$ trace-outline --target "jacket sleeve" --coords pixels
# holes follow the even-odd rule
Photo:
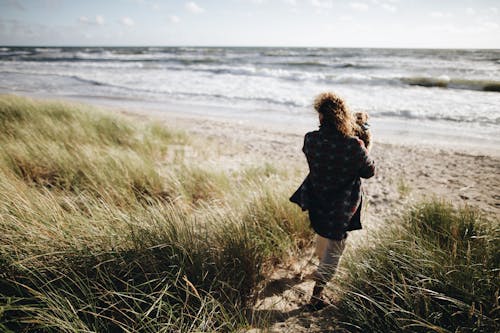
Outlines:
[[[366,178],[364,179],[371,178],[375,173],[375,164],[372,158],[368,155],[368,150],[364,147],[364,143],[360,142],[360,151],[361,149],[360,156],[361,166],[359,172],[359,176],[362,178]]]
[[[308,134],[310,133],[307,133],[304,137],[303,148],[302,146],[302,151],[307,157],[308,147],[307,148],[308,141]]]

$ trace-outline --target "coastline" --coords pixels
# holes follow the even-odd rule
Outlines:
[[[408,135],[402,139],[397,134],[399,130],[381,135],[374,131],[374,146],[371,153],[377,164],[377,171],[375,177],[365,181],[365,191],[369,198],[369,207],[366,218],[370,222],[366,224],[368,230],[402,214],[403,208],[427,198],[437,197],[458,206],[472,205],[478,207],[487,215],[494,218],[500,216],[500,167],[500,150],[492,145],[481,147],[470,143],[466,146],[456,139],[438,144],[434,141]],[[186,106],[178,107],[166,106],[161,109],[95,104],[110,111],[141,120],[151,120],[159,122],[168,127],[182,130],[191,135],[211,140],[221,147],[221,153],[227,160],[229,165],[237,165],[256,159],[263,159],[271,163],[297,164],[302,170],[307,171],[307,165],[302,152],[303,134],[318,127],[313,112],[308,123],[298,123],[285,116],[282,122],[265,122],[242,111],[234,117],[229,117],[227,112],[206,112],[209,107],[199,107],[187,112]],[[443,133],[443,138],[449,138]]]
[[[26,91],[13,91],[0,88],[0,93],[7,94],[16,94],[28,97],[43,99],[53,99],[71,102],[83,103],[115,111],[136,114],[146,117],[166,118],[182,120],[197,119],[205,119],[211,121],[227,123],[229,125],[241,125],[289,135],[302,135],[308,131],[313,130],[318,126],[312,106],[310,113],[286,113],[281,110],[260,109],[236,106],[232,107],[216,105],[180,103],[173,102],[167,103],[134,98],[129,99],[108,97],[90,96],[64,96]],[[408,146],[433,150],[438,154],[440,150],[451,151],[471,155],[490,156],[500,158],[500,132],[497,128],[486,127],[478,125],[472,126],[452,122],[446,123],[420,119],[400,119],[388,117],[375,117],[371,116],[369,121],[375,142],[384,144]]]

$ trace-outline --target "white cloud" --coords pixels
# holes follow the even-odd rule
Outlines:
[[[466,13],[469,15],[475,15],[476,11],[472,8],[468,7],[470,8],[466,8]]]
[[[78,20],[80,23],[88,25],[104,25],[104,17],[100,15],[96,15],[95,19],[90,18],[86,16],[80,16]]]
[[[366,11],[370,8],[369,7],[368,5],[364,3],[353,2],[348,5],[353,9],[359,11]]]
[[[500,26],[498,23],[494,22],[485,22],[481,25],[487,30],[495,30],[499,28]]]
[[[437,11],[434,11],[429,14],[429,15],[434,18],[445,18],[453,16],[450,13]]]
[[[382,4],[382,8],[390,12],[396,12],[397,10],[396,6],[389,4]]]
[[[342,15],[344,16],[340,16],[339,19],[340,21],[344,22],[348,22],[353,21],[353,17],[348,15]]]
[[[494,33],[496,30],[500,30],[500,25],[495,22],[487,21],[479,24],[466,25],[462,25],[458,26],[454,24],[449,24],[433,25],[423,28],[423,30],[434,32],[443,32],[455,34],[467,34],[490,33]]]
[[[81,16],[79,19],[80,24],[81,23],[87,24],[91,21],[90,20],[89,18],[85,16]]]
[[[189,11],[196,14],[204,12],[204,9],[196,4],[195,2],[188,2],[187,4],[186,2],[185,8]]]
[[[490,7],[489,9],[492,14],[497,14],[499,12],[498,8],[494,7]]]
[[[104,23],[104,17],[100,15],[97,15],[95,19],[97,25],[103,25]]]
[[[325,9],[329,9],[333,8],[333,1],[331,0],[311,0],[311,5],[315,7]]]
[[[169,18],[169,20],[170,22],[175,24],[180,22],[180,18],[178,16],[174,15],[170,15]]]
[[[129,17],[123,17],[120,19],[120,23],[126,26],[131,27],[135,25],[135,24],[134,20]]]
[[[385,10],[393,13],[397,11],[397,7],[394,5],[400,1],[398,0],[370,0],[371,3],[376,6],[380,6],[381,8]]]

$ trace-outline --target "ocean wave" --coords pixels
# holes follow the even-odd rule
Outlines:
[[[381,117],[396,118],[406,120],[417,120],[440,121],[459,123],[477,124],[486,125],[500,125],[500,117],[491,117],[477,116],[473,117],[465,115],[441,114],[423,114],[416,111],[401,109],[403,110],[383,111],[379,111],[373,110],[369,112],[371,117]]]
[[[115,53],[110,51],[94,52],[56,52],[58,51],[51,52],[51,48],[43,52],[13,51],[7,51],[0,54],[0,60],[5,61],[25,61],[48,62],[64,62],[83,63],[94,62],[98,63],[107,62],[125,63],[132,62],[138,62],[177,63],[187,67],[200,64],[220,64],[227,63],[227,60],[221,60],[220,57],[179,56],[169,53],[135,53],[131,52],[127,53]]]
[[[93,86],[105,86],[121,88],[127,88],[122,86],[110,84],[105,82],[95,80],[86,78],[76,75],[68,75],[57,73],[49,73],[51,74],[46,73],[28,72],[6,71],[0,71],[0,74],[4,74],[25,75],[40,76],[46,78],[51,76],[56,77],[75,80],[76,81],[89,84]]]
[[[482,80],[464,79],[450,78],[444,75],[437,77],[409,77],[401,78],[401,81],[406,84],[414,86],[448,88],[453,89],[460,89],[480,91],[495,92],[500,92],[500,81],[492,80]]]
[[[63,50],[60,48],[35,48],[35,52],[46,53],[46,52],[53,53],[61,52]]]
[[[277,105],[288,107],[295,107],[297,108],[306,106],[303,104],[293,100],[285,98],[281,98],[281,99],[265,97],[253,96],[232,96],[219,94],[215,93],[211,94],[210,93],[192,92],[176,92],[171,94],[176,97],[185,99],[186,97],[193,98],[206,98],[211,99],[222,100],[227,102],[233,105],[235,101],[250,102],[254,103],[255,102],[266,104]]]
[[[49,74],[35,73],[23,73],[11,71],[0,71],[0,74],[33,75],[42,76],[46,78],[50,76],[73,80],[76,81],[93,86],[102,88],[107,87],[122,90],[120,94],[141,96],[139,95],[144,94],[151,96],[163,96],[167,95],[173,98],[178,98],[182,99],[191,98],[197,98],[221,101],[225,103],[233,104],[236,102],[254,102],[266,104],[277,105],[288,107],[304,107],[301,103],[285,97],[281,98],[273,98],[258,96],[243,96],[227,95],[218,93],[198,92],[175,91],[145,87],[134,86],[134,87],[95,80],[76,75],[66,75],[58,73]]]
[[[275,65],[287,66],[294,67],[329,67],[330,65],[326,63],[318,61],[300,61],[296,62],[283,62],[275,63]]]
[[[71,78],[77,81],[90,84],[94,86],[115,86],[110,84],[95,80],[94,80],[83,78],[77,75],[70,75],[66,76],[62,75],[59,75],[58,76]],[[57,75],[58,74],[55,74],[53,75]]]

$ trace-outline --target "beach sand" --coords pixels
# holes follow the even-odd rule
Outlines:
[[[500,158],[496,153],[496,147],[492,147],[492,155],[485,154],[488,148],[477,151],[448,142],[423,145],[416,142],[400,144],[387,142],[387,136],[380,139],[375,131],[373,148],[370,153],[376,163],[376,176],[363,182],[368,201],[367,220],[374,224],[400,214],[403,208],[414,202],[434,196],[456,205],[469,205],[477,207],[490,217],[500,217]],[[244,163],[249,160],[256,159],[276,165],[297,164],[304,168],[304,177],[307,171],[306,159],[301,150],[304,134],[308,131],[317,129],[317,126],[266,124],[261,122],[241,121],[237,119],[207,117],[197,114],[184,114],[146,110],[122,109],[112,108],[111,110],[133,117],[158,121],[166,126],[183,130],[191,135],[209,139],[222,147],[221,154],[231,164]]]

